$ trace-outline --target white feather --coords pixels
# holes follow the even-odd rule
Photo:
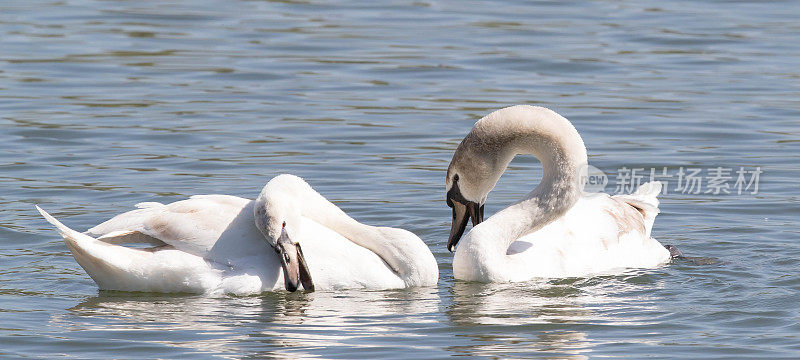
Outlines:
[[[102,289],[133,291],[252,294],[284,288],[283,273],[279,259],[255,224],[254,201],[228,195],[202,195],[165,205],[152,203],[119,215],[92,228],[84,234],[70,229],[37,206],[40,213],[59,231],[76,260]],[[401,237],[385,237],[399,252],[376,253],[367,248],[378,239],[368,238],[348,239],[334,228],[325,227],[313,218],[302,216],[291,226],[294,230],[292,240],[301,244],[316,289],[364,288],[375,289],[400,288],[417,285],[434,285],[438,279],[438,269],[432,254],[420,239],[411,233],[395,229],[390,233]],[[273,189],[289,189],[298,197],[285,197],[298,203],[281,205],[327,210],[323,215],[328,224],[348,223],[350,228],[379,229],[357,223],[310,188],[302,179],[282,174],[269,182]],[[409,266],[425,270],[423,279],[407,280],[386,264],[397,261],[407,261]],[[126,242],[157,242],[158,247],[145,249],[115,245]],[[302,196],[309,191],[317,196]]]
[[[524,281],[539,277],[561,277],[582,276],[616,271],[627,268],[650,268],[666,263],[670,260],[669,252],[650,235],[659,204],[656,197],[661,190],[661,183],[653,182],[642,185],[634,194],[617,196],[583,193],[578,186],[578,169],[586,164],[587,156],[583,140],[569,121],[549,109],[529,106],[514,106],[493,112],[480,120],[459,146],[448,169],[448,192],[455,182],[454,175],[459,174],[459,192],[469,201],[481,204],[512,158],[518,154],[533,154],[543,163],[544,175],[538,187],[524,198],[474,227],[458,244],[453,261],[454,275],[457,279],[488,282]]]

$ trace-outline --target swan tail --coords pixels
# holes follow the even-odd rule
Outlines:
[[[170,246],[142,249],[131,248],[107,243],[67,227],[38,206],[35,207],[41,214],[61,234],[68,248],[77,262],[95,282],[100,289],[109,290],[135,291],[178,292],[205,292],[219,282],[219,274],[202,258],[175,250]]]
[[[165,206],[164,204],[156,202],[141,202],[141,203],[134,204],[136,208],[141,209],[153,208],[157,208]]]
[[[659,202],[657,196],[661,193],[663,184],[659,181],[653,181],[640,185],[637,189],[632,195],[640,200],[648,203],[654,207],[658,208]]]
[[[651,230],[653,226],[655,218],[660,212],[659,207],[659,201],[657,197],[662,192],[662,183],[658,181],[653,181],[640,185],[634,193],[629,195],[617,195],[612,197],[633,207],[641,213],[644,220],[646,232],[646,236],[650,237]]]

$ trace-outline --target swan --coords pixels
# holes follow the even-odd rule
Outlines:
[[[314,190],[302,178],[284,173],[268,181],[256,200],[224,195],[199,195],[168,204],[149,202],[137,204],[137,209],[116,216],[82,233],[70,229],[36,205],[40,213],[60,232],[73,256],[101,289],[131,291],[252,294],[284,288],[291,292],[302,286],[306,291],[350,288],[385,289],[435,285],[438,280],[438,265],[430,250],[419,237],[403,229],[370,226],[359,223]],[[128,243],[143,243],[153,245],[147,248],[120,245]]]
[[[659,213],[657,195],[661,190],[661,182],[652,182],[641,185],[634,194],[612,196],[602,193],[584,193],[580,181],[580,171],[587,166],[587,153],[582,138],[567,119],[547,108],[522,105],[517,105],[495,111],[477,121],[469,133],[457,147],[446,173],[446,202],[452,209],[452,225],[447,247],[452,253],[454,246],[453,270],[455,279],[484,282],[517,282],[540,278],[576,277],[608,272],[626,268],[652,268],[670,261],[670,251],[650,236],[655,216]],[[542,163],[543,175],[539,185],[522,199],[483,221],[484,207],[487,197],[511,160],[518,154],[532,154]],[[474,226],[460,241],[470,218]]]

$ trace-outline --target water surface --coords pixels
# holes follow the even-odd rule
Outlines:
[[[79,358],[194,357],[438,358],[455,355],[562,358],[797,358],[800,353],[798,206],[800,87],[799,2],[659,1],[524,2],[402,1],[381,2],[251,1],[69,1],[45,2],[7,1],[0,4],[0,288],[0,356],[50,358],[65,354]],[[569,118],[584,137],[592,164],[609,173],[612,193],[618,168],[663,169],[674,175],[682,168],[726,168],[735,170],[762,168],[758,193],[708,194],[676,191],[676,178],[670,178],[653,235],[663,243],[677,245],[688,255],[717,259],[710,266],[682,260],[665,267],[597,277],[544,280],[512,285],[454,283],[446,245],[450,214],[444,202],[444,172],[453,150],[475,120],[496,108],[519,103],[547,106]],[[99,291],[33,206],[38,203],[75,229],[85,229],[143,201],[173,202],[194,194],[221,193],[254,198],[269,178],[281,173],[296,173],[358,220],[375,225],[403,227],[419,235],[432,249],[442,269],[438,288],[298,294],[275,293],[252,297],[144,294]],[[518,158],[502,178],[486,207],[488,216],[528,192],[538,180],[541,168],[533,158]]]

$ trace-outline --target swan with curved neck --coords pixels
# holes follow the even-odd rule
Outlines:
[[[139,209],[121,214],[82,233],[70,229],[38,207],[43,216],[58,229],[76,260],[102,289],[136,291],[252,294],[281,289],[295,291],[301,286],[308,291],[347,288],[384,289],[435,285],[438,280],[438,266],[431,252],[419,237],[405,230],[364,225],[353,219],[314,190],[301,178],[291,175],[281,175],[272,179],[264,188],[256,200],[224,195],[201,195],[169,204],[151,203],[136,204]],[[151,248],[121,246],[125,243],[150,243]]]
[[[660,183],[645,184],[633,195],[611,197],[605,194],[584,195],[580,180],[580,172],[587,163],[586,148],[578,132],[567,119],[546,108],[518,105],[495,111],[479,120],[458,147],[448,168],[446,178],[447,202],[453,211],[453,219],[448,245],[450,252],[457,246],[453,262],[454,276],[458,279],[489,282],[502,281],[523,281],[538,277],[581,276],[620,268],[657,266],[669,260],[669,252],[654,239],[650,238],[650,230],[655,216],[658,212],[656,195],[660,190]],[[483,221],[483,209],[488,195],[512,159],[519,154],[532,154],[541,162],[543,175],[539,185],[522,199]],[[461,239],[469,219],[474,228]]]

